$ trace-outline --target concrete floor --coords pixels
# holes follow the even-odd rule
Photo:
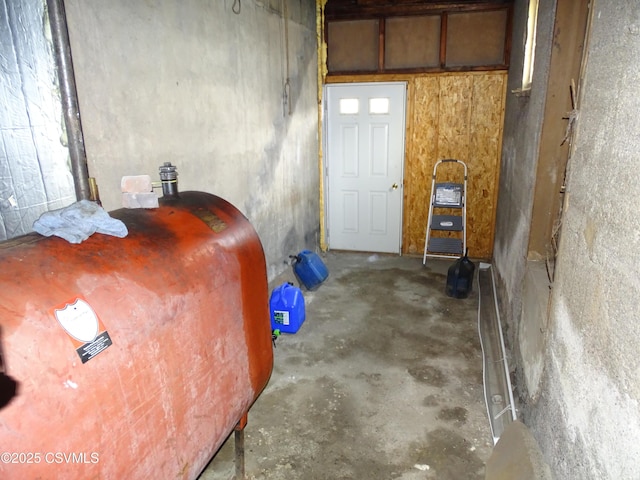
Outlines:
[[[269,383],[250,411],[245,434],[246,479],[418,479],[459,480],[483,479],[486,462],[491,452],[492,442],[483,391],[482,354],[477,330],[478,300],[476,285],[470,297],[464,300],[449,298],[444,293],[449,260],[429,260],[424,268],[420,258],[337,252],[322,255],[330,273],[329,279],[315,292],[305,292],[306,321],[295,335],[281,335],[274,353],[274,369]],[[232,479],[234,475],[234,438],[232,434],[201,476],[200,480]],[[291,271],[274,282],[272,287],[293,278]]]

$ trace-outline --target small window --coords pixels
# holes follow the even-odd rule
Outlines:
[[[369,114],[389,114],[389,98],[369,98]]]
[[[538,6],[538,0],[529,0],[529,5],[527,29],[527,35],[525,43],[523,73],[522,86],[522,90],[529,90],[531,86],[533,74],[537,24]]]
[[[344,98],[340,100],[340,114],[349,115],[358,114],[359,110],[359,100],[356,98]]]

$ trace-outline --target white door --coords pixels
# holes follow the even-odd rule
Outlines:
[[[406,90],[406,83],[362,83],[358,84],[335,84],[326,86],[326,133],[327,197],[327,235],[329,247],[333,249],[377,252],[400,253],[401,241]]]

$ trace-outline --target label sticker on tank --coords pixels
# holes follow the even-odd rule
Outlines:
[[[93,309],[85,299],[81,297],[77,297],[73,299],[53,308],[53,315],[71,339],[82,362],[85,363],[113,344],[105,327]]]
[[[289,315],[289,311],[282,311],[274,310],[274,321],[276,324],[285,325],[287,326],[290,325]]]

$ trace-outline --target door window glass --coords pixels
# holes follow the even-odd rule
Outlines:
[[[369,114],[389,114],[389,98],[369,98]]]
[[[345,115],[349,115],[358,114],[359,110],[359,100],[356,98],[342,98],[339,103],[340,105],[340,114]]]

